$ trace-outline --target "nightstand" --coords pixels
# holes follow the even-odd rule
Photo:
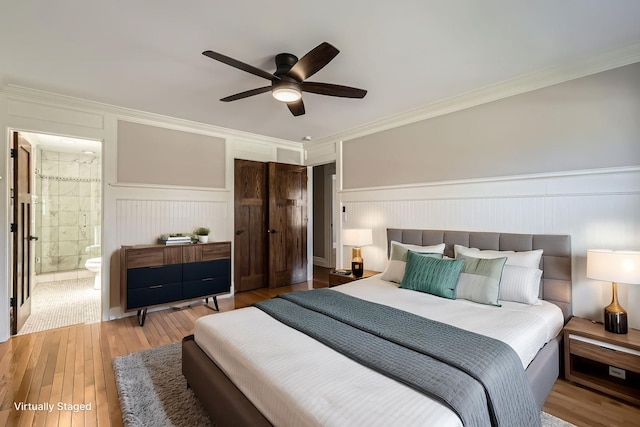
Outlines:
[[[380,273],[380,272],[369,270],[364,270],[363,276],[360,278],[356,278],[353,274],[347,275],[339,274],[332,270],[329,274],[329,286],[331,287],[351,282],[357,280],[373,276]]]
[[[640,406],[640,330],[629,329],[627,334],[618,334],[607,332],[602,324],[590,322],[589,320],[573,317],[564,328],[564,345],[565,377],[569,380]]]

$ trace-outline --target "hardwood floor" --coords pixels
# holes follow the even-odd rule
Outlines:
[[[199,317],[213,313],[209,308],[199,305],[183,309],[170,309],[149,313],[144,327],[138,327],[135,316],[106,322],[79,325],[14,337],[0,345],[0,426],[123,426],[111,360],[117,356],[178,341],[192,333],[194,321]],[[640,409],[559,379],[544,407],[547,412],[580,426],[627,426],[640,425]],[[237,294],[233,298],[219,299],[220,311],[229,311],[284,292],[328,286],[327,275],[319,276],[318,280],[272,290],[263,289]],[[52,404],[52,411],[34,409],[35,404]],[[22,402],[27,406],[21,410],[15,408]],[[86,411],[79,407],[80,403],[86,405]]]
[[[569,382],[563,379],[558,379],[543,408],[547,412],[574,424],[578,426],[607,427],[640,426],[640,407],[635,406],[616,399],[611,398],[606,395]]]

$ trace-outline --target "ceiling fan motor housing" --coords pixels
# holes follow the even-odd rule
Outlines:
[[[275,59],[276,65],[276,70],[274,73],[275,76],[281,77],[285,76],[290,70],[298,61],[298,59],[295,55],[287,53],[281,53],[276,55]]]

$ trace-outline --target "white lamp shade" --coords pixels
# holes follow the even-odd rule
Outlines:
[[[619,283],[632,284],[640,284],[640,252],[636,251],[623,251],[601,250],[598,249],[594,250],[588,250],[587,255],[587,277],[592,279]]]
[[[343,229],[343,245],[347,246],[360,247],[372,244],[372,229]]]

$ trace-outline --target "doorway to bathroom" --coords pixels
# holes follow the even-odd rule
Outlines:
[[[23,263],[32,267],[20,274],[27,276],[24,294],[30,299],[30,314],[14,324],[12,334],[25,334],[82,323],[97,322],[101,320],[101,273],[102,175],[101,142],[97,141],[26,132],[19,132],[13,136],[31,148],[31,159],[28,165],[31,191],[31,209],[27,220],[29,232],[23,243],[27,247],[23,256],[31,262]],[[20,308],[16,307],[16,314],[20,313]]]

